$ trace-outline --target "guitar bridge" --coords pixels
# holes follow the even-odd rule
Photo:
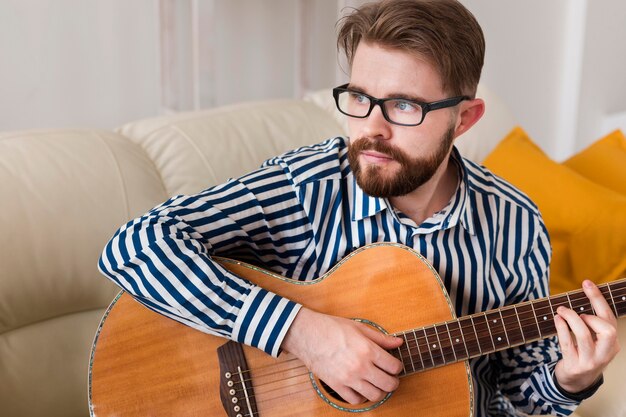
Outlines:
[[[254,416],[258,414],[252,384],[252,380],[241,344],[233,341],[229,341],[217,349],[220,375],[220,398],[228,417]]]

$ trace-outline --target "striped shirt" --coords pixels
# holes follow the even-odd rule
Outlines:
[[[122,227],[105,247],[99,262],[100,271],[149,308],[196,329],[257,347],[274,356],[278,355],[283,338],[301,306],[255,285],[229,272],[211,259],[212,255],[226,256],[259,265],[292,279],[310,280],[322,275],[354,249],[375,242],[396,242],[411,247],[430,261],[442,278],[458,317],[548,295],[548,270],[551,254],[547,232],[536,206],[522,193],[484,168],[461,157],[455,147],[451,156],[458,166],[460,179],[457,190],[446,207],[419,225],[393,207],[387,199],[368,196],[356,183],[347,158],[347,138],[334,138],[317,145],[297,149],[265,162],[259,170],[191,196],[176,196]],[[477,416],[516,416],[520,413],[568,415],[578,404],[559,393],[553,381],[554,367],[560,356],[555,339],[551,338],[469,360],[475,384],[474,401]]]

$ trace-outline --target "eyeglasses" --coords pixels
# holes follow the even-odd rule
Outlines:
[[[393,124],[404,126],[416,126],[422,123],[427,113],[434,110],[452,107],[465,100],[470,100],[471,98],[467,96],[459,96],[433,102],[426,103],[408,99],[398,98],[391,98],[379,99],[357,91],[351,90],[347,88],[349,84],[345,84],[333,89],[333,94],[337,108],[342,113],[348,116],[358,118],[367,118],[370,114],[375,105],[379,105],[385,120]]]

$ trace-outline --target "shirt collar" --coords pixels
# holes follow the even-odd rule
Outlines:
[[[454,146],[451,156],[459,168],[459,173],[460,181],[455,194],[448,205],[444,209],[445,215],[436,214],[416,228],[414,232],[419,233],[430,232],[434,230],[443,230],[454,227],[460,223],[470,234],[474,235],[475,231],[468,182],[468,174],[464,161],[457,149]],[[351,213],[353,221],[358,221],[367,217],[371,217],[388,208],[393,213],[393,208],[388,200],[384,198],[372,197],[365,193],[357,183],[351,170],[349,176],[350,176],[349,183],[351,185],[352,207]]]
[[[371,217],[384,210],[391,207],[387,199],[370,196],[363,191],[356,181],[356,179],[352,171],[350,171],[350,175],[352,178],[348,180],[352,187],[352,221],[358,221],[367,217]]]
[[[460,181],[455,195],[451,201],[455,203],[450,209],[447,221],[450,227],[456,226],[459,222],[471,235],[475,235],[475,229],[473,217],[472,203],[470,196],[470,180],[465,162],[456,147],[454,147],[451,156],[458,167]]]

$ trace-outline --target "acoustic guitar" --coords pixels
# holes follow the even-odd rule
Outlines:
[[[360,248],[342,260],[325,275],[309,282],[291,280],[254,266],[225,258],[215,259],[225,268],[265,288],[317,311],[362,321],[384,332],[395,334],[405,340],[402,346],[389,352],[404,364],[399,388],[380,401],[353,405],[346,402],[313,374],[293,355],[283,353],[274,358],[257,349],[198,331],[151,311],[122,291],[109,307],[98,329],[91,352],[89,379],[89,401],[91,416],[225,416],[229,417],[344,416],[357,412],[370,416],[425,416],[467,417],[473,415],[473,386],[468,359],[544,338],[556,334],[553,318],[557,307],[563,305],[580,313],[594,314],[587,298],[581,290],[457,318],[441,279],[431,265],[417,252],[398,244],[380,243]],[[599,286],[617,317],[626,314],[626,278]]]

